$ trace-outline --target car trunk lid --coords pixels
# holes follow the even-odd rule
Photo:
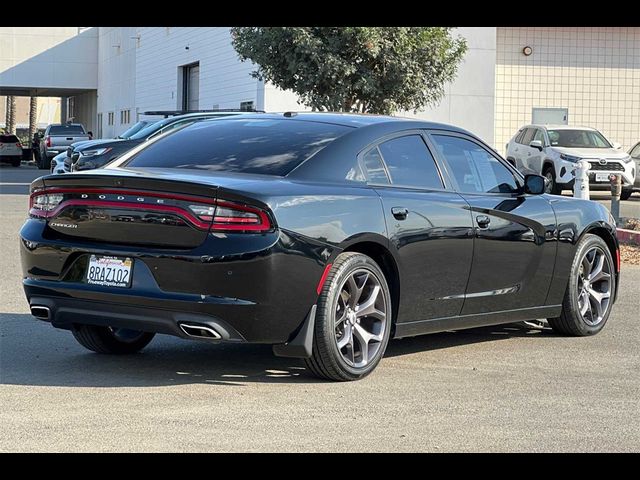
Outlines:
[[[154,246],[173,248],[193,248],[205,242],[212,221],[218,186],[201,184],[195,174],[192,178],[182,175],[179,181],[164,175],[123,173],[118,171],[106,172],[100,174],[79,174],[44,177],[33,182],[31,188],[31,214],[46,219],[48,228],[47,236],[54,238],[71,238],[101,243]]]

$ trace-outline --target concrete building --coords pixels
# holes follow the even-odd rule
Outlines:
[[[122,132],[148,111],[159,110],[228,108],[253,108],[269,111],[304,110],[294,94],[251,78],[252,64],[240,62],[231,45],[229,29],[220,27],[101,27],[74,29],[0,28],[0,94],[62,96],[61,116],[83,122],[99,137],[112,137]],[[467,39],[468,49],[455,81],[445,87],[446,95],[438,105],[416,115],[422,118],[458,125],[475,133],[502,152],[506,142],[521,125],[535,120],[561,122],[594,126],[610,138],[628,148],[640,137],[640,28],[558,28],[464,27],[453,32]],[[398,112],[409,117],[414,113]]]

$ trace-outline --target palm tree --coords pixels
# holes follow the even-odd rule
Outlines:
[[[15,130],[16,124],[15,125],[16,115],[16,101],[15,96],[8,96],[8,106],[7,123],[6,127],[7,133],[11,134],[15,134]]]
[[[31,140],[36,132],[37,126],[36,122],[37,120],[37,97],[31,95],[30,99],[29,122],[29,134],[28,138]]]

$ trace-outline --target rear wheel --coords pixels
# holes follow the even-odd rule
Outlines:
[[[631,196],[633,192],[633,189],[631,188],[629,189],[622,189],[621,196],[621,200],[628,200]]]
[[[346,252],[338,256],[331,269],[319,298],[315,324],[312,357],[305,359],[307,367],[314,375],[326,379],[338,381],[347,381],[360,379],[373,371],[383,356],[389,340],[391,327],[391,299],[388,286],[384,274],[374,260],[365,255],[353,252]]]
[[[546,179],[545,184],[545,193],[548,193],[556,195],[560,195],[562,192],[562,188],[557,184],[556,179],[555,171],[552,165],[547,165],[543,171],[543,175]]]
[[[604,327],[611,311],[613,296],[615,289],[615,274],[613,260],[607,244],[599,236],[587,234],[578,245],[577,252],[573,262],[560,317],[547,319],[554,331],[567,335],[578,336],[594,335]]]
[[[77,341],[83,346],[88,349],[98,353],[111,354],[131,354],[139,351],[147,345],[154,337],[155,333],[144,332],[121,328],[108,327],[88,325],[75,325],[72,332]]]

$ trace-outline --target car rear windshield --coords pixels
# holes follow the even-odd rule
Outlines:
[[[18,138],[14,135],[0,135],[0,143],[17,143],[19,142]]]
[[[223,119],[198,122],[174,133],[148,146],[127,162],[126,167],[184,168],[284,176],[305,160],[326,146],[338,137],[351,130],[353,127],[323,123],[281,119],[253,119]]]
[[[86,133],[82,126],[68,125],[60,125],[58,126],[51,126],[49,130],[49,135],[56,136],[62,136],[67,135],[71,136],[76,135],[83,135]]]
[[[611,144],[605,139],[603,135],[596,131],[588,130],[557,129],[559,130],[548,130],[549,141],[551,146],[554,146],[570,148],[611,148]]]

